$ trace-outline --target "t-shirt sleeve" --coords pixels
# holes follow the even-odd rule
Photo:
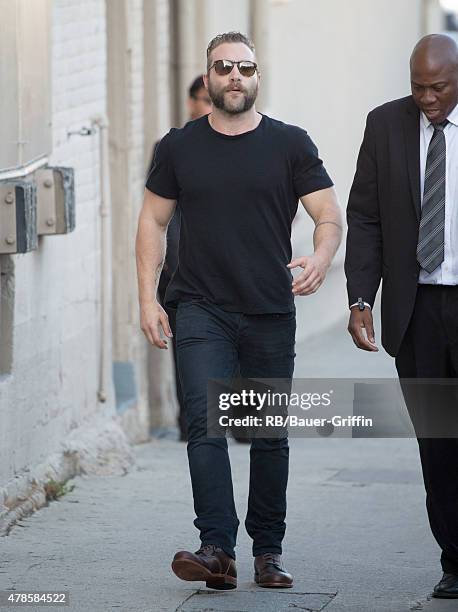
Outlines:
[[[293,179],[295,192],[298,198],[313,192],[334,186],[318,154],[318,149],[305,131],[300,129],[295,139],[293,166]]]
[[[179,188],[174,171],[170,146],[170,133],[162,138],[155,148],[153,155],[153,159],[146,183],[146,188],[150,191],[162,197],[169,199],[178,199]]]

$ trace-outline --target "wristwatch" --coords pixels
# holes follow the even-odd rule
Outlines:
[[[350,305],[350,311],[353,307],[357,306],[359,311],[364,311],[366,307],[367,308],[372,309],[370,304],[367,302],[363,301],[363,298],[361,297],[360,296],[356,302]]]

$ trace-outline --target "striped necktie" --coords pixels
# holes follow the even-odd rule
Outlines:
[[[417,252],[417,259],[421,267],[431,274],[444,260],[445,197],[446,177],[446,143],[444,129],[448,122],[446,119],[443,123],[434,125],[434,132],[428,147],[426,165],[423,198]]]

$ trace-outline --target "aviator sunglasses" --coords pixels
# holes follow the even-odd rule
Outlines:
[[[257,69],[257,65],[255,62],[243,60],[241,61],[234,61],[226,59],[217,60],[210,66],[209,71],[214,67],[216,72],[219,76],[223,76],[227,75],[231,73],[235,65],[237,65],[239,71],[242,76],[249,77],[253,76]]]

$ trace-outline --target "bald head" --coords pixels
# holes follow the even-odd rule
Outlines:
[[[427,64],[432,67],[447,66],[458,69],[458,48],[456,42],[449,36],[441,34],[433,34],[424,37],[417,43],[411,55],[410,62],[411,70],[418,64]]]
[[[450,36],[439,34],[424,36],[416,45],[410,59],[411,85],[413,98],[418,107],[423,111],[430,122],[439,123],[446,119],[449,114],[458,103],[458,48],[454,40]]]

